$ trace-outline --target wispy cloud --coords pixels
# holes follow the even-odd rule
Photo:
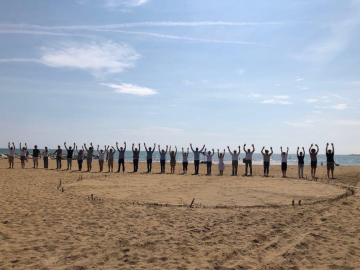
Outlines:
[[[274,96],[275,99],[289,99],[290,97],[291,96],[281,95],[277,95],[279,96]]]
[[[289,105],[293,104],[293,103],[289,101],[280,100],[272,99],[268,99],[270,100],[265,100],[260,103],[265,104],[274,104],[285,105]]]
[[[317,99],[305,99],[305,102],[310,103],[314,103],[318,101]]]
[[[76,34],[57,32],[38,31],[34,30],[27,30],[9,29],[0,29],[0,34],[19,34],[38,35],[42,35],[57,36],[61,36],[86,37],[91,37],[91,38],[95,37],[94,35],[80,34]]]
[[[78,45],[65,45],[57,48],[41,47],[41,53],[42,55],[40,59],[0,59],[1,62],[37,62],[51,67],[60,68],[71,68],[87,70],[91,72],[95,76],[102,76],[108,74],[119,73],[126,69],[134,66],[136,61],[140,56],[133,48],[125,44],[119,44],[111,42],[104,42],[99,44],[94,43]]]
[[[315,106],[315,108],[327,109],[342,110],[350,108],[346,105],[348,104],[338,104],[336,105],[324,107],[319,106]]]
[[[263,95],[255,93],[250,93],[252,94],[248,95],[248,97],[253,98],[258,98],[263,97]]]
[[[323,112],[321,111],[312,111],[313,113],[320,114]]]
[[[304,79],[305,78],[298,77],[294,80],[297,81],[303,81]]]
[[[100,85],[102,85],[107,86],[111,88],[116,89],[115,92],[118,93],[135,95],[140,96],[147,96],[156,95],[157,93],[157,91],[153,89],[145,87],[141,87],[136,85],[124,83],[119,85],[110,83],[100,83]]]
[[[245,72],[245,70],[240,68],[240,69],[237,70],[237,73],[241,75],[243,75]]]
[[[348,98],[346,98],[337,94],[329,94],[329,95],[342,100],[348,100]]]

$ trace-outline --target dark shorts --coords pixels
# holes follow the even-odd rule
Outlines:
[[[287,163],[286,162],[282,162],[281,167],[282,171],[286,171],[287,169]]]
[[[311,161],[311,168],[317,168],[317,161]]]
[[[20,160],[24,161],[22,160],[26,160],[26,157],[25,156],[21,156],[20,159]]]
[[[333,162],[328,162],[327,165],[327,170],[334,170],[334,166],[335,167]]]
[[[88,158],[87,161],[87,165],[91,165],[92,163],[92,158]]]

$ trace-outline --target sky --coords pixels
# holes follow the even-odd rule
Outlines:
[[[311,143],[317,143],[324,152],[326,143],[334,143],[337,154],[360,154],[360,0],[142,0],[65,0],[59,1],[37,0],[1,0],[0,5],[0,122],[0,147],[6,147],[8,142],[23,143],[53,148],[62,143],[113,145],[117,142],[157,144],[181,147],[206,145],[207,149],[213,149],[255,144],[257,152],[263,147],[273,147],[275,152],[280,152],[280,146],[289,147],[292,154],[298,146],[308,148]]]

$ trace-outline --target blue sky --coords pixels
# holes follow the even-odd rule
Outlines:
[[[206,144],[208,148],[221,148],[254,143],[259,151],[262,146],[273,147],[277,153],[281,145],[290,147],[290,152],[295,152],[298,145],[308,148],[311,143],[318,143],[323,151],[327,141],[335,143],[337,154],[360,153],[359,137],[360,133],[360,0],[334,0],[255,0],[74,0],[54,1],[1,0],[0,6],[0,105],[2,109],[0,147],[6,147],[8,141],[23,142],[33,145],[54,147],[65,142],[111,144],[118,142],[176,145],[187,147],[190,142],[196,145]]]

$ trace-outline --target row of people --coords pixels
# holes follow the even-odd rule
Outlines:
[[[124,142],[124,147],[120,147],[116,141],[116,148],[104,145],[104,149],[99,149],[99,144],[97,148],[100,171],[103,172],[104,160],[107,159],[109,172],[113,172],[114,158],[117,148],[118,154],[118,168],[117,172],[125,171],[125,160],[126,142]],[[75,143],[71,146],[67,147],[66,143],[63,143],[67,152],[67,170],[71,170],[74,151],[78,152],[77,153],[78,170],[82,172],[82,166],[84,158],[86,158],[88,172],[92,171],[92,163],[94,151],[92,142],[89,148],[84,144],[79,150]],[[195,175],[199,174],[200,154],[205,155],[207,164],[207,174],[211,174],[213,154],[215,154],[214,149],[208,152],[204,145],[201,149],[197,148],[194,150],[192,144],[189,145],[194,155],[194,163]],[[159,144],[158,149],[160,156],[161,173],[165,173],[166,156],[169,151],[170,159],[171,174],[175,173],[177,150],[177,146],[173,151],[166,145],[166,149],[161,149]],[[33,150],[33,168],[37,168],[39,158],[43,157],[44,163],[44,168],[48,168],[48,161],[50,153],[47,146],[41,154],[36,144]],[[252,157],[255,150],[254,144],[251,149],[246,149],[246,144],[244,144],[243,149],[245,153],[245,157],[243,161],[245,164],[245,175],[252,175]],[[312,143],[309,149],[311,161],[311,177],[316,179],[317,157],[320,148],[315,143],[316,149]],[[269,177],[270,161],[274,149],[270,147],[271,152],[263,147],[261,151],[263,156],[264,176]],[[332,144],[332,150],[328,149],[329,144],[327,144],[326,149],[328,178],[330,171],[334,178],[334,145]],[[228,145],[228,150],[232,158],[232,175],[236,176],[238,172],[238,166],[239,156],[241,152],[240,145],[237,150],[231,151]],[[298,177],[303,179],[305,150],[302,146],[303,151],[299,152],[299,146],[297,150],[298,166]],[[147,172],[150,173],[152,169],[152,159],[156,146],[155,142],[153,148],[149,147],[149,149],[144,142],[144,147],[146,151],[147,167]],[[140,143],[136,149],[132,143],[133,163],[133,172],[137,172],[139,159],[141,148]],[[281,169],[284,177],[286,177],[287,167],[287,163],[289,147],[285,153],[281,146]],[[15,144],[8,143],[9,153],[9,167],[14,169]],[[217,154],[219,162],[218,169],[222,175],[225,168],[224,160],[225,150],[221,153],[218,148]],[[63,152],[60,144],[53,154],[56,155],[56,159],[57,169],[61,169],[61,164]],[[186,152],[182,147],[183,167],[183,172],[187,174],[188,164],[189,147]],[[20,142],[20,153],[21,167],[24,168],[27,154],[27,144],[22,148]]]

